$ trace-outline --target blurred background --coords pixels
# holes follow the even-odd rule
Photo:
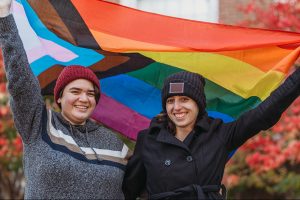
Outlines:
[[[239,149],[230,160],[227,165],[223,181],[228,189],[228,199],[300,199],[300,98],[298,98],[283,115],[278,123],[272,128],[258,135],[250,140]],[[300,0],[184,0],[109,0],[112,2],[146,11],[177,17],[208,22],[219,23],[249,27],[262,28],[300,32]],[[6,82],[1,53],[0,55],[0,199],[22,199],[24,194],[24,188],[25,182],[22,167],[22,141],[15,130],[8,102],[9,98],[6,89]],[[46,99],[49,106],[55,106],[50,99]],[[295,63],[295,67],[300,65]]]

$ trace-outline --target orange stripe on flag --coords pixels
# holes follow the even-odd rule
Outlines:
[[[286,74],[288,69],[290,65],[277,65],[277,63],[281,61],[284,57],[288,56],[292,51],[293,50],[283,49],[276,46],[272,46],[272,47],[259,48],[242,50],[233,51],[219,52],[215,52],[218,54],[224,55],[229,57],[234,58],[247,63],[263,71],[264,72],[266,72],[270,70],[276,70],[278,71]]]
[[[268,46],[283,45],[300,42],[300,34],[289,32],[244,28],[232,26],[208,23],[170,17],[141,11],[129,8],[115,4],[97,0],[81,1],[83,0],[72,0],[72,2],[89,28],[99,32],[138,41],[181,48],[198,51],[222,51],[261,47]]]

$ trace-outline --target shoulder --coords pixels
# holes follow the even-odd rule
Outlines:
[[[210,132],[218,128],[224,123],[222,119],[216,118],[211,117],[207,115],[205,115],[196,123],[196,127],[197,127],[201,129],[206,131],[210,131]]]
[[[210,127],[219,127],[219,126],[224,124],[224,121],[222,119],[218,118],[209,117],[208,116],[207,121]]]
[[[157,117],[156,117],[152,118],[152,119],[150,123],[149,128],[145,129],[140,131],[138,135],[140,135],[140,137],[148,137],[155,136],[161,131],[159,130],[165,129],[166,125],[166,121],[161,119]]]
[[[159,126],[153,126],[146,129],[142,129],[144,130],[139,131],[137,138],[142,138],[149,137],[157,135],[160,131],[160,130],[164,128],[165,127]]]
[[[148,129],[145,129],[138,132],[136,141],[138,142],[142,141],[145,137],[145,135],[147,135],[149,131],[149,127]]]
[[[119,138],[117,136],[118,133],[104,126],[100,125],[98,125],[97,129],[95,131],[99,134],[101,134],[103,138],[105,138],[119,140]]]
[[[140,131],[139,132],[137,136],[136,143],[136,145],[141,146],[147,145],[146,146],[154,141],[156,141],[156,139],[160,132],[162,128],[163,127],[149,127],[151,128],[144,129]]]

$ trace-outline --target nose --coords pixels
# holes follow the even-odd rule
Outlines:
[[[85,101],[83,102],[88,101],[88,95],[84,92],[82,92],[79,97],[80,102],[81,101]]]
[[[176,100],[174,102],[174,110],[180,110],[182,106],[181,105],[180,101]]]

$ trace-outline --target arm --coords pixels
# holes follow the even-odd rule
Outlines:
[[[138,135],[138,136],[133,156],[130,159],[126,167],[125,175],[124,176],[122,188],[125,196],[125,199],[136,199],[141,193],[145,187],[146,179],[146,172],[142,159],[142,152],[144,136],[146,133],[146,131],[141,131]]]
[[[44,104],[40,89],[39,83],[30,68],[24,48],[21,40],[18,34],[18,31],[12,15],[8,15],[8,16],[0,18],[0,43],[3,53],[6,75],[8,83],[8,90],[10,94],[10,103],[13,114],[15,125],[22,138],[24,143],[28,143],[33,141],[33,139],[37,137],[40,129],[40,123]],[[2,12],[1,8],[3,1],[0,0],[0,17]]]
[[[226,144],[228,149],[232,150],[238,147],[244,143],[248,139],[258,133],[262,130],[266,130],[270,128],[280,119],[281,115],[289,106],[300,94],[300,68],[299,68],[286,79],[284,83],[271,93],[269,97],[262,102],[258,107],[243,114],[240,118],[233,122],[228,124],[224,125],[226,131],[225,132],[224,136],[220,136]]]

